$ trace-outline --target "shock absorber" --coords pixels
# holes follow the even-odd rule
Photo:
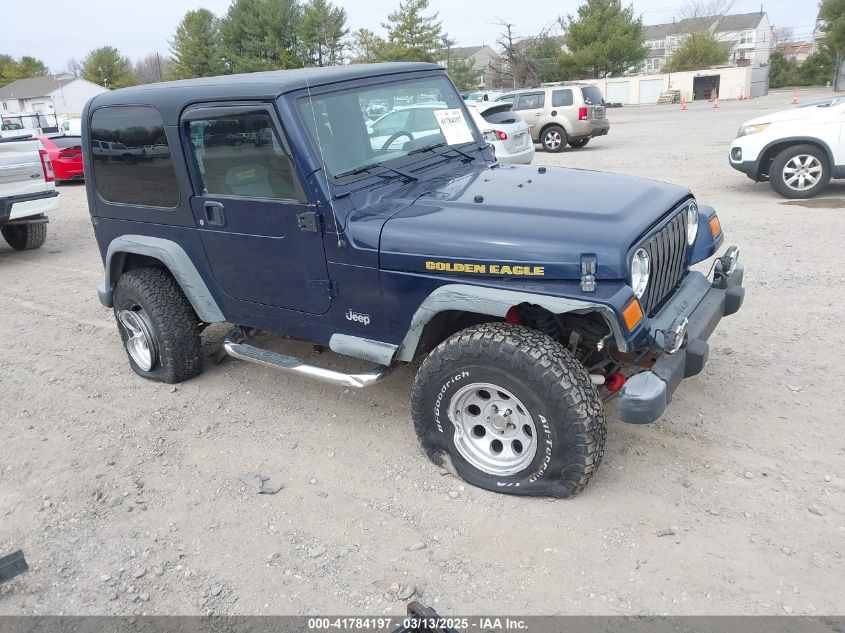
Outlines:
[[[530,328],[543,332],[555,340],[559,340],[561,332],[560,327],[554,314],[539,306],[531,305],[522,305],[521,310],[523,323]]]

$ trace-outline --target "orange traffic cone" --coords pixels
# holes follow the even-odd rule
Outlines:
[[[744,91],[741,90],[741,91],[740,95],[739,100],[745,100]]]
[[[717,108],[719,107],[718,102],[718,92],[716,92],[713,100],[713,108]]]
[[[795,87],[792,92],[792,98],[791,103],[793,104],[797,104],[799,103],[798,99],[797,90]]]
[[[687,109],[685,96],[682,95],[681,102],[681,109],[682,111],[686,111]]]

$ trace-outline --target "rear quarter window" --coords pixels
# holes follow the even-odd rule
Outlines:
[[[54,137],[48,137],[51,142],[59,148],[63,149],[68,148],[79,147],[81,144],[81,136],[56,136]]]
[[[601,91],[597,88],[593,86],[585,86],[581,88],[585,105],[592,106],[602,105],[604,101]]]
[[[485,121],[492,124],[512,124],[517,122],[521,119],[511,110],[506,110],[504,111],[500,111],[489,113],[485,113],[482,115]]]
[[[91,148],[95,188],[106,202],[148,207],[175,208],[179,203],[179,192],[170,149],[168,145],[161,116],[155,108],[148,106],[109,106],[95,110],[91,118],[90,128]]]
[[[561,90],[556,90],[552,92],[552,103],[553,107],[564,107],[573,105],[573,95],[571,89],[563,89]]]

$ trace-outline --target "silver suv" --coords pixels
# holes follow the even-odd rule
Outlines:
[[[592,137],[605,135],[609,132],[610,124],[606,116],[606,109],[603,97],[599,89],[591,84],[568,83],[545,85],[538,88],[518,90],[504,94],[496,100],[513,102],[513,108],[528,125],[533,140],[541,144],[547,152],[562,152],[568,145],[574,148],[584,147]]]

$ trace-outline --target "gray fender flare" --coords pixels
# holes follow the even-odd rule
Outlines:
[[[461,284],[449,284],[438,288],[425,299],[413,315],[408,331],[393,360],[409,362],[412,360],[424,328],[436,314],[449,310],[465,311],[499,317],[504,317],[511,307],[523,303],[528,303],[540,306],[556,314],[571,312],[600,312],[614,336],[618,348],[622,351],[627,351],[627,344],[613,310],[606,305],[584,300],[564,297],[557,297],[513,290]]]
[[[113,307],[113,288],[120,275],[125,254],[132,253],[151,257],[163,263],[174,277],[200,319],[207,323],[222,322],[226,320],[217,303],[191,260],[182,247],[170,240],[140,235],[123,235],[112,240],[108,247],[105,262],[105,283],[97,289],[101,302],[107,307]]]

